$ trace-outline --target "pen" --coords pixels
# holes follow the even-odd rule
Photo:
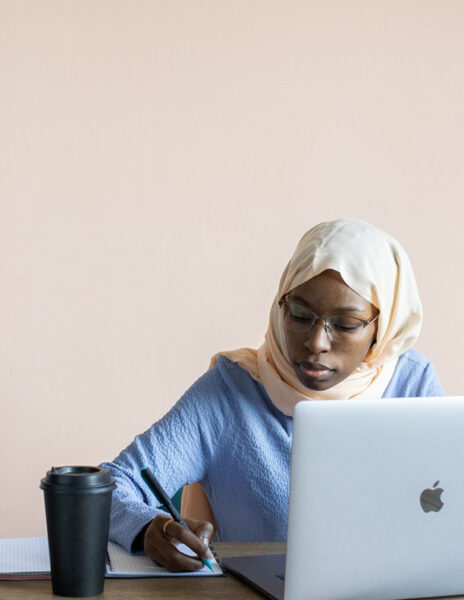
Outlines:
[[[158,499],[167,509],[172,518],[177,522],[181,524],[184,528],[189,529],[188,525],[177,510],[153,473],[145,465],[141,470],[141,475],[147,485],[153,493]],[[213,567],[210,560],[205,558],[206,559],[199,559],[213,572]]]

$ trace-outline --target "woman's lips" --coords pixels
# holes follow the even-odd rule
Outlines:
[[[299,364],[299,366],[301,371],[306,378],[314,380],[322,381],[330,378],[334,371],[334,370],[329,368],[322,364],[314,363],[303,362]]]

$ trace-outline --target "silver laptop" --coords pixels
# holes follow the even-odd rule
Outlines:
[[[297,406],[294,417],[287,552],[286,557],[248,557],[225,559],[223,565],[242,576],[269,596],[278,600],[387,600],[464,594],[464,397],[300,402]]]

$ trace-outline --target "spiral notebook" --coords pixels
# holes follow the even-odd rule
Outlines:
[[[47,537],[0,539],[0,580],[50,579],[50,565],[48,543]],[[167,577],[217,576],[224,574],[216,559],[212,559],[213,571],[205,566],[200,571],[175,573],[171,572],[166,569],[155,564],[145,554],[131,554],[119,545],[108,541],[106,568],[106,578]],[[177,549],[189,555],[195,555],[192,551],[181,543]]]

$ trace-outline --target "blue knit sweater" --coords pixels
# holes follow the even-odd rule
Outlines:
[[[219,538],[223,541],[282,541],[286,540],[292,421],[275,407],[261,384],[255,381],[244,369],[221,356],[215,366],[196,381],[166,415],[133,441],[113,462],[103,464],[109,467],[117,485],[113,498],[109,537],[130,551],[134,538],[145,525],[161,512],[140,476],[141,467],[149,465],[171,497],[184,484],[200,481],[209,499],[218,527]],[[383,397],[433,396],[444,394],[432,364],[417,351],[410,350],[401,356]]]

